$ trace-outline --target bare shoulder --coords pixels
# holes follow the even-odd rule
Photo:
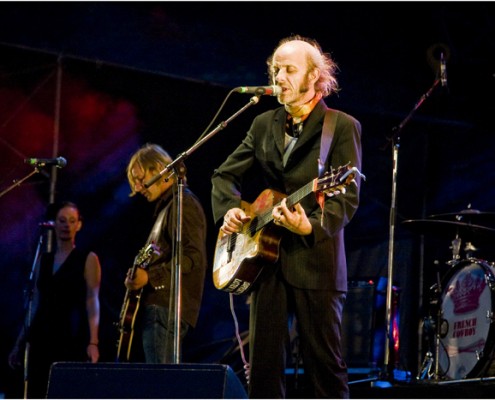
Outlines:
[[[86,268],[93,268],[100,269],[100,262],[98,257],[96,253],[92,251],[90,251],[87,256],[86,261]]]

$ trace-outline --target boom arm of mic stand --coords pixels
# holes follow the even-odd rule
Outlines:
[[[397,134],[399,134],[401,130],[402,132],[403,127],[407,124],[414,114],[428,97],[429,97],[440,82],[440,79],[436,79],[433,84],[425,94],[423,94],[419,100],[415,105],[414,107],[406,117],[399,125],[397,130]]]
[[[425,94],[419,100],[411,111],[395,130],[395,133],[392,138],[393,144],[393,162],[392,189],[391,204],[389,222],[390,223],[389,236],[388,266],[387,279],[386,302],[386,330],[384,352],[385,350],[383,372],[387,380],[389,376],[390,350],[390,339],[392,334],[391,329],[391,316],[393,285],[394,273],[393,269],[394,255],[394,241],[396,217],[396,204],[397,182],[399,158],[399,151],[400,133],[403,128],[412,117],[415,112],[430,95],[440,82],[440,79],[436,79],[433,84]]]
[[[166,173],[174,168],[175,164],[186,159],[187,157],[204,143],[220,131],[227,127],[228,123],[234,119],[248,108],[253,105],[259,103],[259,96],[253,96],[248,103],[231,116],[226,120],[222,122],[214,129],[200,140],[198,141],[185,152],[181,153],[173,162],[168,165],[161,171],[144,184],[144,188],[148,188],[162,177]]]

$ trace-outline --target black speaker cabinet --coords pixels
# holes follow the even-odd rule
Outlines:
[[[342,339],[344,359],[350,369],[369,368],[373,360],[372,350],[374,337],[375,293],[376,284],[372,281],[362,280],[364,281],[348,281],[348,287],[347,300],[344,308],[342,325],[343,325]]]
[[[233,371],[228,365],[214,364],[155,364],[133,363],[95,363],[58,362],[51,365],[47,398],[78,398],[91,399],[116,398],[120,399],[129,398],[143,398],[170,399],[187,398],[191,399],[206,398],[236,398],[243,399],[247,398],[246,391]]]

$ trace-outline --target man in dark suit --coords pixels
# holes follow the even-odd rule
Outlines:
[[[341,336],[342,332],[342,315],[347,289],[347,277],[344,238],[344,228],[351,220],[359,204],[360,177],[358,173],[355,180],[346,188],[346,192],[330,197],[310,193],[294,205],[287,205],[286,198],[272,207],[271,216],[280,236],[277,261],[273,264],[260,257],[257,261],[266,264],[251,291],[249,341],[250,347],[248,371],[249,393],[250,398],[282,398],[286,396],[285,380],[286,352],[289,335],[289,322],[294,314],[296,320],[305,375],[313,397],[334,398],[349,398],[347,367],[342,356]],[[332,117],[335,125],[328,153],[320,163],[322,136],[325,117],[329,112],[323,98],[339,90],[335,75],[336,65],[329,55],[323,52],[316,41],[299,36],[292,36],[282,40],[267,61],[270,83],[279,87],[277,98],[282,107],[263,113],[255,118],[244,140],[215,172],[212,178],[212,205],[215,222],[223,221],[221,229],[227,235],[242,235],[244,227],[251,224],[253,215],[241,206],[241,196],[252,188],[253,180],[247,176],[261,177],[263,188],[289,196],[326,171],[348,164],[360,170],[361,166],[361,125],[356,119],[341,111],[333,110]],[[327,146],[330,140],[324,139]]]

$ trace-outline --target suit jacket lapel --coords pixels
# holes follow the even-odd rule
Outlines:
[[[274,142],[280,154],[281,158],[283,158],[284,150],[285,133],[285,129],[286,113],[283,107],[277,110],[274,117],[272,129],[271,130],[273,137]]]

